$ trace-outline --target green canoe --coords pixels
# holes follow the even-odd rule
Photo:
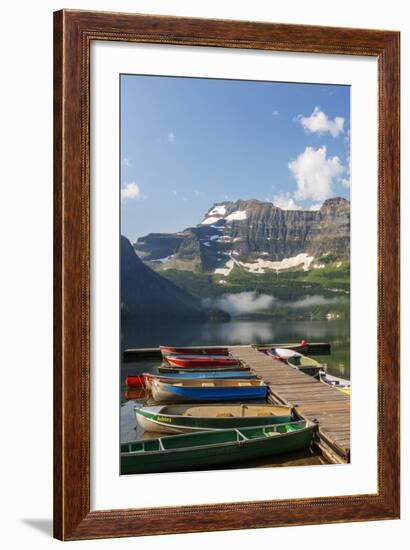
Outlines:
[[[245,427],[253,427],[292,422],[292,410],[289,406],[264,404],[235,404],[229,405],[225,404],[183,405],[165,405],[142,407],[133,407],[139,425],[146,431],[151,432],[174,433],[182,433],[199,431]]]
[[[167,436],[160,438],[121,444],[121,474],[131,474],[190,470],[209,467],[290,452],[304,449],[310,447],[317,424],[309,421],[294,422],[269,426],[222,430]]]
[[[303,354],[299,356],[292,357],[288,359],[288,363],[292,366],[295,367],[302,372],[311,376],[317,376],[323,369],[323,365],[311,357],[304,356]]]
[[[323,365],[314,359],[310,357],[305,356],[300,353],[293,350],[277,347],[279,348],[273,348],[266,351],[266,354],[274,358],[279,359],[287,363],[291,366],[297,369],[306,374],[313,376],[317,376],[320,371],[323,370]]]

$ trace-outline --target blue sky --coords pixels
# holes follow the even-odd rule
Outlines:
[[[284,209],[318,208],[324,199],[336,196],[350,197],[349,144],[350,130],[350,87],[344,86],[126,75],[121,75],[121,232],[133,242],[139,237],[151,232],[174,232],[199,223],[213,203],[229,200],[256,198],[270,201]]]

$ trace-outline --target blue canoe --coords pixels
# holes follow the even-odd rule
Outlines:
[[[268,388],[264,382],[258,379],[235,379],[195,380],[183,380],[173,383],[164,383],[159,380],[153,379],[151,386],[152,395],[156,402],[167,402],[212,401],[240,401],[250,399],[265,399]]]
[[[208,371],[210,372],[190,373],[183,373],[157,374],[145,373],[143,374],[145,387],[150,389],[154,380],[162,382],[166,384],[168,383],[172,384],[179,381],[188,381],[202,380],[211,381],[217,379],[257,379],[257,376],[249,371],[232,371],[220,372]]]

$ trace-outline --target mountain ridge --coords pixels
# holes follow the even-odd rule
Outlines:
[[[174,233],[151,233],[138,239],[134,245],[134,250],[143,261],[159,270],[172,269],[216,274],[224,278],[236,267],[255,273],[263,273],[270,270],[279,271],[286,269],[318,269],[326,264],[328,258],[334,260],[345,260],[349,258],[350,250],[350,201],[340,197],[325,200],[319,210],[284,210],[270,202],[253,199],[221,202],[213,204],[199,224]]]

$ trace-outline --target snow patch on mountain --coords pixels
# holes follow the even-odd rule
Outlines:
[[[262,274],[266,272],[265,270],[273,270],[277,272],[283,270],[302,266],[304,271],[308,271],[314,258],[305,253],[302,253],[290,258],[285,258],[280,261],[272,261],[259,258],[253,262],[239,262],[231,257],[226,263],[224,268],[219,268],[215,270],[215,273],[224,276],[229,275],[235,264],[246,269],[249,273],[258,273]]]
[[[231,259],[225,263],[225,268],[219,268],[215,269],[215,274],[219,274],[223,276],[225,276],[229,275],[235,265],[233,260]]]
[[[217,205],[219,206],[215,206],[212,210],[208,212],[208,216],[216,216],[214,215],[224,216],[226,213],[226,207],[223,205]]]
[[[247,210],[238,210],[226,216],[226,208],[223,204],[219,206],[216,206],[207,213],[205,218],[200,225],[210,225],[214,224],[223,220],[228,221],[241,221],[247,219]]]
[[[169,255],[169,256],[161,258],[154,259],[151,261],[155,262],[166,263],[174,257],[174,255]]]
[[[247,211],[245,210],[238,210],[228,215],[225,219],[228,221],[237,221],[246,220],[247,218]]]
[[[308,271],[311,264],[315,257],[302,253],[290,258],[285,258],[280,261],[275,261],[265,260],[261,258],[258,259],[254,262],[248,263],[242,262],[240,265],[252,273],[265,273],[265,269],[277,271],[298,267],[302,265],[304,271]]]
[[[205,219],[201,222],[201,225],[209,225],[213,224],[218,221],[219,221],[220,218],[214,217],[209,217]]]

